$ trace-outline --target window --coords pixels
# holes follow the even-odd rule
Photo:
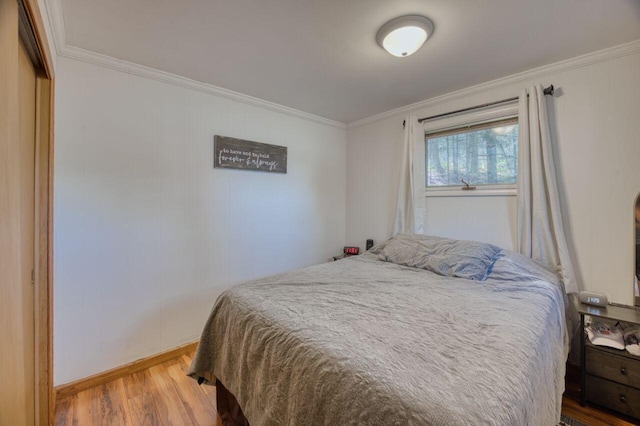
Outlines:
[[[517,117],[513,117],[441,131],[426,133],[426,189],[441,187],[460,187],[462,178],[471,185],[481,187],[514,185],[517,179],[518,125]]]

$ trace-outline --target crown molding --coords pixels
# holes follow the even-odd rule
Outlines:
[[[92,64],[173,85],[205,93],[237,102],[265,109],[297,118],[345,130],[347,124],[329,119],[272,102],[181,76],[141,65],[66,44],[66,40],[63,14],[61,0],[45,0],[46,15],[52,29],[55,48],[59,57],[64,57]]]
[[[359,127],[385,119],[408,115],[417,111],[442,103],[498,89],[512,84],[519,83],[529,80],[542,78],[554,74],[630,55],[640,53],[640,39],[611,47],[529,70],[459,90],[377,114],[351,122],[346,125],[347,130]]]
[[[74,46],[66,45],[58,55],[60,56],[100,66],[122,72],[197,91],[276,112],[344,130],[347,126],[342,123],[282,105],[202,82],[127,61],[118,59]]]

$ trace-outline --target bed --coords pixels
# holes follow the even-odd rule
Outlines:
[[[556,425],[560,417],[568,339],[565,317],[566,296],[559,277],[526,257],[487,244],[402,234],[378,245],[363,255],[293,271],[235,286],[218,297],[204,329],[188,375],[206,384],[217,385],[218,408],[225,424],[282,425]]]

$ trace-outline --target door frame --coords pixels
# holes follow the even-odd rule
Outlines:
[[[40,66],[37,70],[36,93],[36,123],[35,176],[34,291],[35,357],[35,425],[51,425],[54,421],[55,399],[53,383],[53,199],[54,119],[54,105],[55,79],[53,61],[40,8],[37,0],[17,0],[24,12],[27,22],[21,21],[21,25],[28,25],[31,37],[31,45],[39,58]]]

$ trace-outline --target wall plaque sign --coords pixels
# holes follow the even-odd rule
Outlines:
[[[225,168],[249,170],[262,171],[276,173],[287,173],[287,147],[280,146],[216,135],[214,137],[214,168]]]

